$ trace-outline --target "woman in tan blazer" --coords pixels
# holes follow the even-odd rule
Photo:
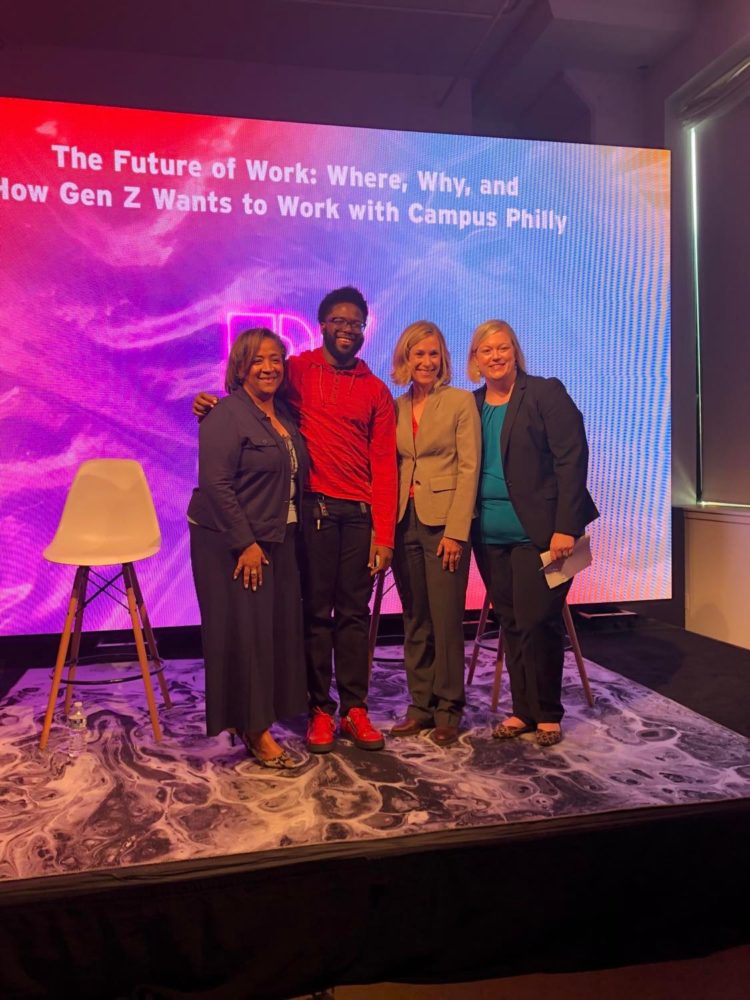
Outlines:
[[[463,618],[470,559],[470,529],[475,506],[481,451],[481,426],[472,393],[450,387],[451,363],[444,337],[435,324],[420,320],[405,329],[394,350],[392,380],[397,384],[411,386],[396,402],[399,473],[399,502],[394,557],[392,566],[403,608],[405,639],[405,665],[411,701],[405,718],[391,729],[392,736],[411,736],[426,728],[434,728],[431,738],[440,747],[456,743],[464,702],[464,651]]]

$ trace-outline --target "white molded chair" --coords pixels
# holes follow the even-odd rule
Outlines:
[[[576,662],[587,702],[591,708],[595,705],[570,609],[566,601],[563,607],[563,618]],[[477,628],[476,636],[469,664],[468,674],[466,684],[470,685],[473,681],[479,649],[486,641],[485,634],[490,605],[490,597],[486,592]],[[504,657],[502,641],[502,632],[498,631],[497,655],[491,700],[491,711],[496,712],[499,701]]]
[[[139,462],[129,459],[94,459],[82,463],[70,488],[55,536],[42,555],[50,562],[75,566],[76,571],[71,596],[60,641],[39,748],[46,748],[64,667],[67,663],[65,714],[69,715],[72,691],[79,654],[84,610],[99,594],[104,593],[129,611],[155,739],[160,741],[161,733],[151,681],[151,671],[157,675],[165,706],[171,707],[167,684],[133,563],[154,555],[161,547],[160,530],[147,480]],[[119,571],[109,579],[91,567],[120,566]],[[90,574],[94,577],[95,592],[87,598]],[[125,596],[127,605],[111,591]],[[153,671],[149,670],[149,657],[154,664]],[[124,589],[117,585],[122,578]]]

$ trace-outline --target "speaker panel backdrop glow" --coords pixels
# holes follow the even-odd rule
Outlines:
[[[295,352],[320,344],[315,311],[324,292],[348,282],[360,286],[372,309],[362,357],[388,383],[392,347],[405,324],[422,317],[440,325],[452,350],[456,385],[471,389],[463,370],[473,326],[490,317],[511,322],[526,352],[529,372],[561,377],[584,414],[591,448],[589,486],[603,516],[592,528],[595,564],[575,582],[571,600],[584,602],[661,598],[670,596],[669,161],[664,151],[280,123],[2,98],[0,162],[0,420],[0,635],[59,632],[72,572],[45,563],[40,554],[53,535],[76,466],[87,457],[133,457],[144,463],[164,535],[161,553],[142,565],[141,575],[156,625],[192,624],[199,620],[190,571],[185,510],[196,477],[197,435],[189,404],[198,388],[220,389],[229,339],[248,325],[271,325]],[[93,606],[88,627],[123,627],[117,608]],[[483,588],[473,575],[468,605],[481,604]],[[384,602],[384,612],[399,607],[393,594]]]

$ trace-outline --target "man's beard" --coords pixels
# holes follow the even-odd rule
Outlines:
[[[336,339],[336,335],[324,329],[323,334],[324,344],[330,354],[337,363],[344,364],[353,361],[364,343],[364,335],[361,333],[354,335],[351,348],[345,352],[340,351],[337,345]]]

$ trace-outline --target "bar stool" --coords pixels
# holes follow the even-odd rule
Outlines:
[[[129,611],[141,673],[116,680],[120,682],[142,677],[155,739],[161,741],[161,733],[150,674],[156,674],[165,706],[172,707],[154,635],[133,563],[154,555],[161,547],[161,535],[149,487],[140,462],[128,459],[94,459],[82,463],[70,488],[55,536],[43,554],[46,561],[76,567],[74,582],[58,650],[40,743],[41,750],[46,749],[63,670],[67,664],[65,715],[69,714],[73,686],[78,665],[84,610],[99,594],[105,594]],[[106,578],[93,567],[119,565],[120,569],[112,578]],[[97,588],[87,597],[90,581]],[[115,595],[116,591],[125,597],[127,604]],[[155,666],[149,669],[149,658]],[[83,683],[115,683],[109,681]]]
[[[576,662],[587,702],[590,707],[595,706],[575,627],[569,607],[566,601],[563,607],[563,618]],[[490,634],[486,630],[490,601],[489,593],[485,593],[485,597],[480,615],[468,670],[467,685],[470,685],[473,681],[479,649],[485,644]],[[504,656],[502,645],[502,632],[498,628],[498,639],[497,654],[491,699],[491,709],[494,713],[497,709],[500,694]]]
[[[371,673],[373,661],[394,663],[403,661],[403,657],[375,657],[374,652],[377,642],[382,600],[395,586],[395,581],[392,571],[389,569],[376,575],[375,587],[370,620],[368,640],[369,648],[369,668]],[[386,587],[386,578],[390,574],[390,579]],[[395,636],[385,636],[382,638],[395,638]]]

